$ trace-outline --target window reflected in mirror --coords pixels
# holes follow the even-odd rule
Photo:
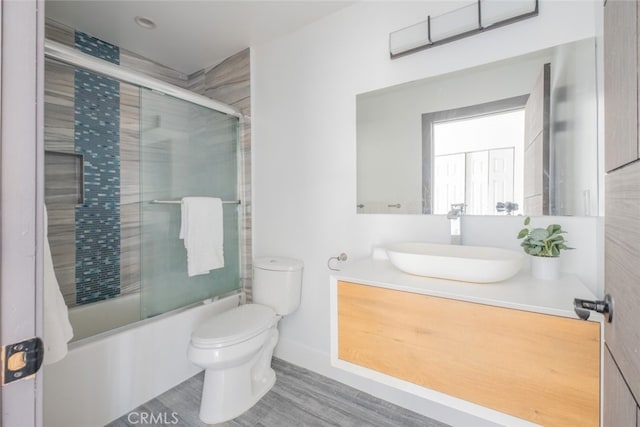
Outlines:
[[[477,116],[463,119],[444,121],[433,125],[434,166],[433,175],[434,199],[433,214],[447,214],[452,204],[465,203],[465,214],[489,215],[498,213],[498,207],[508,204],[522,206],[524,128],[524,109]],[[519,209],[511,209],[511,213],[517,213]]]

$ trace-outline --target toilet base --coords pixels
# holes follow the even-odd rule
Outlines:
[[[207,424],[216,424],[228,421],[241,415],[252,407],[274,386],[276,379],[275,371],[271,367],[271,361],[274,349],[278,339],[278,332],[275,326],[270,331],[263,348],[246,362],[236,367],[224,369],[206,369],[200,408],[200,420]]]

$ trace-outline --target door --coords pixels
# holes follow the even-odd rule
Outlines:
[[[605,185],[605,292],[611,295],[614,300],[613,322],[605,324],[604,419],[606,427],[636,427],[637,403],[640,396],[640,301],[640,214],[640,162],[637,161],[606,175]]]
[[[640,397],[640,315],[640,210],[640,162],[638,158],[638,64],[638,5],[636,1],[622,0],[608,0],[604,10],[605,106],[605,162],[607,173],[605,180],[605,292],[611,295],[614,301],[613,322],[605,324],[603,423],[605,427],[636,427],[640,424],[638,404]]]
[[[44,22],[43,18],[44,2],[39,0],[0,0],[1,45],[0,56],[0,226],[0,343],[3,348],[37,336],[41,336],[42,288],[42,248],[43,230],[42,213],[43,187],[42,182],[43,162],[42,81],[44,60],[43,47]],[[25,375],[0,387],[1,425],[26,427],[42,425],[41,375]],[[4,379],[14,378],[15,370]]]
[[[636,31],[637,21],[637,2],[633,0],[608,0],[604,10],[604,66],[605,106],[604,110],[605,124],[605,141],[616,141],[611,144],[605,143],[605,162],[606,170],[610,171],[622,166],[638,158],[638,100],[637,96],[638,84],[637,72],[638,50]]]
[[[465,153],[445,155],[434,157],[434,207],[433,214],[447,214],[451,208],[451,204],[464,203],[465,197]]]
[[[493,211],[489,212],[485,211],[492,206],[487,203],[489,188],[489,150],[482,151],[470,152],[466,153],[465,193],[465,214],[482,215],[493,213]]]
[[[606,427],[636,427],[638,399],[640,395],[640,318],[640,250],[638,244],[640,240],[640,162],[636,161],[624,167],[607,174],[605,181],[605,292],[611,295],[614,300],[613,322],[605,324],[604,417]]]
[[[496,213],[496,203],[501,202],[514,202],[514,148],[504,148],[470,152],[466,153],[465,202],[465,214],[484,215],[491,215]]]
[[[496,206],[498,202],[514,202],[514,148],[505,148],[501,149],[490,150],[489,155],[488,186],[488,209],[484,214],[496,214]]]

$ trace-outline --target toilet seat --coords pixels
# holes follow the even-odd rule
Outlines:
[[[258,335],[275,324],[278,317],[274,311],[269,307],[258,304],[244,304],[210,318],[201,324],[193,333],[191,339],[192,344],[201,348],[217,348],[231,346],[252,338]]]

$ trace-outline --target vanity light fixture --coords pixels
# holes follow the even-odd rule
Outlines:
[[[157,24],[151,18],[140,16],[135,16],[134,20],[137,25],[145,29],[154,30],[157,26]]]
[[[450,42],[482,32],[520,21],[538,15],[538,0],[476,0],[465,6],[435,17],[428,15],[426,20],[391,33],[389,37],[389,52],[392,59]]]

